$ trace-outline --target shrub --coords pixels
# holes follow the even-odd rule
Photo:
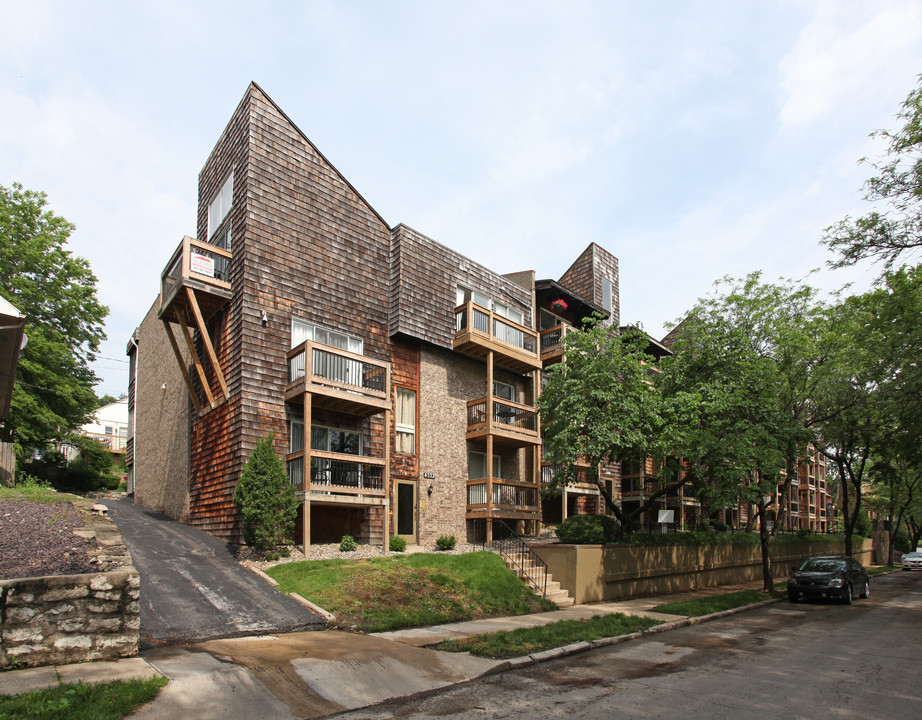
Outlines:
[[[357,548],[357,543],[351,535],[344,535],[341,541],[339,548],[339,552],[354,552]]]
[[[455,546],[457,541],[454,535],[449,536],[443,535],[436,540],[436,548],[440,551],[451,551]]]
[[[613,542],[616,537],[618,525],[613,518],[603,515],[573,515],[564,520],[557,528],[557,536],[561,542],[569,544],[603,544]]]
[[[286,541],[293,533],[298,504],[294,487],[290,484],[282,461],[276,454],[272,444],[274,435],[270,434],[265,440],[259,442],[247,462],[234,492],[234,502],[242,516],[242,527],[244,542],[259,552],[264,552]]]
[[[389,541],[389,550],[392,552],[404,552],[406,549],[406,543],[405,539],[397,536],[392,536]]]

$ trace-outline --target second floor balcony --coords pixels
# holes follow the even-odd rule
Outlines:
[[[542,362],[546,364],[562,361],[564,357],[564,339],[569,332],[574,332],[576,328],[563,324],[562,324],[540,331],[540,353]]]
[[[368,498],[386,498],[387,475],[384,458],[342,454],[312,450],[308,453],[301,451],[288,454],[286,460],[290,482],[298,491],[313,494],[349,496]],[[305,468],[309,468],[309,473],[305,474]]]
[[[311,341],[305,341],[287,353],[287,382],[285,400],[290,402],[304,393],[310,393],[314,404],[334,411],[363,416],[373,415],[392,408],[389,397],[390,379],[390,363]]]
[[[538,333],[528,328],[480,306],[471,301],[455,308],[455,334],[453,345],[455,350],[480,359],[485,359],[490,351],[494,352],[494,362],[500,366],[521,374],[541,369],[542,365],[538,350]]]
[[[494,443],[513,446],[540,445],[541,441],[539,431],[537,411],[535,407],[511,401],[498,399],[492,396],[487,396],[467,402],[467,440],[477,440],[492,436]]]

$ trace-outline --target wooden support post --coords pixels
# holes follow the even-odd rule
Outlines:
[[[193,387],[192,382],[178,344],[172,331],[169,321],[163,319],[163,324],[186,385],[188,392],[198,414],[202,416],[202,406]]]
[[[214,398],[203,367],[195,348],[188,326],[188,321],[184,311],[179,311],[180,327],[192,360],[200,379],[207,400],[210,408],[214,409],[215,405]]]
[[[311,546],[310,536],[310,515],[311,507],[308,493],[305,493],[302,503],[302,550],[306,557]],[[305,478],[309,475],[305,470]]]
[[[186,287],[187,298],[194,315],[196,323],[217,378],[225,401],[229,399],[229,391],[224,377],[215,351],[194,292],[190,287]]]

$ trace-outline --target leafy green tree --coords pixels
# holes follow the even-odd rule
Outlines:
[[[277,455],[273,447],[274,435],[270,434],[267,438],[259,442],[245,465],[234,493],[234,502],[242,516],[242,532],[245,543],[260,552],[265,552],[287,541],[293,533],[298,504],[294,488],[289,482],[283,462]]]
[[[551,492],[573,482],[586,465],[587,480],[596,484],[606,505],[624,527],[630,527],[631,520],[667,491],[665,485],[641,508],[626,514],[615,501],[599,472],[600,466],[631,458],[663,457],[667,442],[663,434],[659,397],[650,380],[650,367],[656,360],[646,353],[648,338],[641,330],[631,329],[621,334],[594,317],[583,330],[567,333],[564,339],[565,361],[554,366],[547,372],[547,382],[538,401],[544,437],[544,457],[560,468],[547,489]]]
[[[878,130],[871,135],[888,140],[887,156],[883,162],[869,162],[878,174],[866,181],[863,192],[866,200],[884,205],[883,209],[875,210],[857,219],[848,217],[826,229],[823,242],[841,255],[834,266],[849,266],[865,258],[883,262],[885,271],[891,269],[899,259],[922,247],[922,74],[918,86],[910,92],[896,117],[904,124],[898,131]]]
[[[775,534],[784,526],[784,515],[770,504],[780,483],[783,499],[787,498],[798,459],[803,457],[813,437],[814,409],[810,400],[816,384],[814,370],[825,361],[823,307],[812,288],[801,282],[785,281],[775,284],[761,282],[759,272],[740,280],[724,278],[713,295],[700,300],[685,320],[671,332],[673,356],[663,359],[657,385],[663,396],[664,414],[672,428],[675,453],[683,458],[688,476],[703,506],[714,511],[744,503],[755,508],[759,519],[765,589],[770,592],[773,586],[770,549]]]
[[[18,183],[9,188],[0,186],[0,293],[26,316],[27,345],[19,362],[12,400],[9,426],[20,458],[65,438],[68,433],[86,421],[97,405],[93,387],[99,381],[89,366],[105,336],[102,325],[109,309],[99,303],[96,296],[96,279],[87,261],[64,248],[75,226],[47,209],[46,194],[25,189]]]

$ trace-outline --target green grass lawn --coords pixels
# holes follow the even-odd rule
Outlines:
[[[435,649],[456,652],[468,652],[479,657],[500,658],[517,657],[582,641],[590,642],[599,639],[618,636],[643,631],[662,622],[654,619],[617,613],[599,616],[584,620],[566,620],[535,627],[477,635],[458,640],[447,641],[437,645]]]
[[[0,720],[119,720],[130,715],[138,708],[154,699],[162,687],[168,683],[167,677],[156,677],[145,680],[118,681],[96,685],[78,684],[62,684],[48,689],[38,690],[14,696],[0,696]]]
[[[739,592],[730,593],[681,602],[663,603],[651,609],[656,612],[679,615],[690,617],[696,617],[751,604],[772,598],[769,594],[754,590],[748,590]]]
[[[518,615],[557,609],[553,603],[537,597],[514,573],[507,569],[500,556],[490,552],[476,552],[459,555],[422,553],[355,560],[339,559],[280,564],[268,569],[268,574],[279,582],[279,590],[286,593],[294,592],[334,614],[339,625],[375,632],[506,615]]]
[[[0,501],[23,501],[45,503],[70,502],[79,498],[72,494],[55,492],[52,488],[33,482],[25,482],[13,487],[0,486]]]

